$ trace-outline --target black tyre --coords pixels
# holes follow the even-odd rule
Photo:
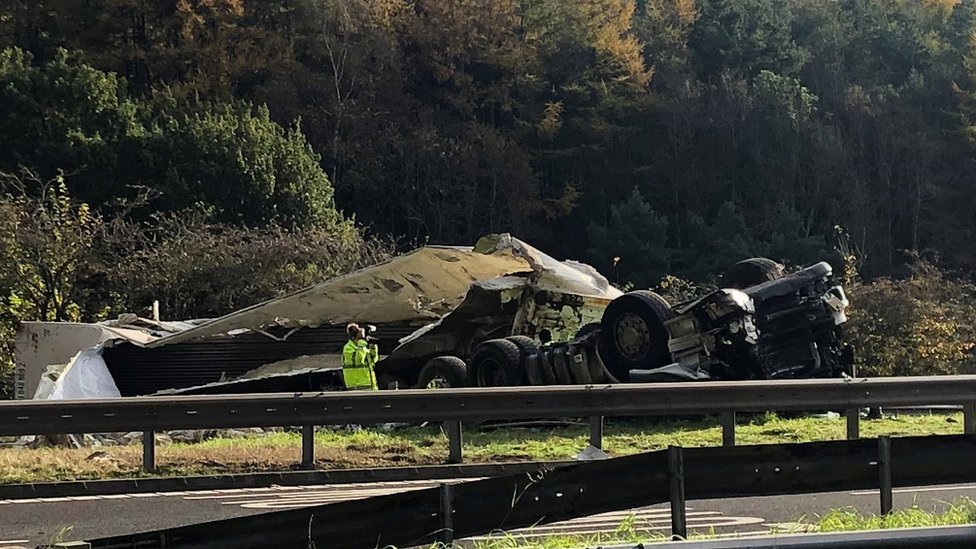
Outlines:
[[[521,357],[524,357],[529,355],[539,353],[539,346],[532,337],[520,335],[515,336],[509,336],[504,339],[512,342],[519,348]]]
[[[554,357],[554,351],[550,347],[549,349],[545,349],[538,355],[540,359],[539,363],[542,376],[543,385],[552,385],[559,384],[555,374]]]
[[[576,384],[588,385],[593,382],[589,371],[587,357],[582,347],[578,345],[570,345],[567,349],[566,356],[571,376]]]
[[[543,357],[541,353],[526,356],[523,362],[526,378],[529,385],[536,385],[536,386],[545,384],[544,381],[542,371],[542,363]]]
[[[553,350],[553,362],[555,374],[558,383],[564,385],[569,385],[573,384],[573,379],[569,367],[569,362],[566,351],[567,351],[564,347],[560,347]]]
[[[767,258],[751,258],[739,262],[726,272],[722,279],[723,287],[737,289],[745,289],[766,282],[779,279],[785,276],[785,268],[782,264]]]
[[[523,376],[521,368],[521,356],[518,346],[513,342],[503,339],[495,339],[486,341],[477,347],[469,359],[469,382],[470,386],[486,387],[510,386],[519,384]]]
[[[430,359],[420,371],[417,388],[455,388],[467,386],[468,370],[464,361],[456,357],[450,356],[443,356]]]
[[[578,339],[594,332],[600,328],[600,324],[594,322],[582,326],[576,334],[575,339]]]
[[[600,383],[605,381],[606,377],[601,363],[596,356],[596,349],[594,348],[583,350],[587,355],[587,366],[592,383]]]
[[[518,379],[512,380],[512,384],[518,385],[523,383],[529,373],[527,360],[530,356],[539,354],[539,346],[531,337],[520,335],[506,337],[505,339],[514,343],[519,350],[520,354],[520,367],[518,373]]]
[[[601,323],[600,341],[602,357],[608,370],[618,380],[626,382],[629,378],[629,371],[635,369],[651,369],[669,364],[671,359],[668,343],[669,336],[664,323],[673,316],[670,305],[664,298],[650,291],[634,291],[619,297],[610,303],[604,313]]]

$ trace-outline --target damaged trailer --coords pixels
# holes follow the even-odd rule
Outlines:
[[[377,336],[381,354],[389,354],[403,338],[455,309],[473,284],[533,271],[533,266],[520,249],[521,242],[510,238],[505,245],[482,248],[451,246],[426,246],[384,262],[215,319],[163,323],[126,314],[115,320],[93,324],[26,322],[20,327],[16,347],[16,398],[75,398],[170,394],[281,391],[309,391],[341,388],[341,350],[346,341],[345,326],[349,321],[378,325]]]
[[[653,292],[621,292],[590,266],[572,261],[559,261],[507,234],[485,236],[473,247],[427,246],[393,259],[215,319],[183,322],[158,322],[125,315],[114,321],[91,325],[25,323],[19,334],[16,359],[17,397],[83,398],[156,394],[221,394],[225,393],[335,390],[342,388],[340,356],[347,322],[375,324],[382,358],[376,369],[381,388],[530,385],[693,379],[744,379],[852,375],[851,351],[843,344],[841,330],[848,301],[826,262],[788,275],[780,264],[763,258],[742,261],[725,274],[726,288],[675,307]]]
[[[849,303],[829,264],[822,262],[787,275],[782,264],[763,258],[751,258],[734,265],[722,279],[727,286],[696,300],[674,306],[658,294],[644,290],[620,294],[589,266],[561,264],[585,275],[573,286],[552,283],[558,261],[523,275],[474,284],[459,307],[440,320],[409,336],[377,367],[377,372],[401,386],[429,387],[541,385],[638,381],[729,380],[855,376],[852,349],[843,342],[842,328]],[[544,330],[554,330],[564,335],[571,326],[578,331],[568,340],[541,346],[537,336]]]

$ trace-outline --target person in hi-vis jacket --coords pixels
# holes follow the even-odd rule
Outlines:
[[[374,367],[379,358],[377,345],[369,341],[366,335],[366,330],[355,323],[347,325],[347,333],[349,340],[343,348],[342,357],[342,367],[344,384],[347,390],[378,390]]]

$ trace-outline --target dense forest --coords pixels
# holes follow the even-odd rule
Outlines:
[[[169,317],[210,316],[423,243],[471,244],[484,233],[508,231],[555,255],[589,261],[620,285],[656,286],[665,274],[705,283],[743,256],[765,255],[794,265],[832,257],[863,279],[880,279],[864,297],[882,313],[894,310],[877,293],[903,294],[914,312],[928,286],[890,287],[900,279],[959,285],[918,318],[943,318],[972,287],[938,269],[969,275],[976,266],[976,0],[254,0],[0,0],[0,167],[6,199],[0,207],[0,287],[7,296],[0,318],[94,319],[161,300]],[[967,356],[973,338],[950,326],[953,357]]]

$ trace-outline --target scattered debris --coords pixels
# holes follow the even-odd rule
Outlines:
[[[575,461],[591,461],[609,459],[609,455],[601,449],[589,444],[588,446],[575,457]]]

